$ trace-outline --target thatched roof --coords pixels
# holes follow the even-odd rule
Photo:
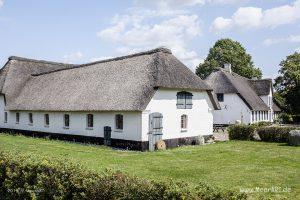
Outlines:
[[[259,96],[268,95],[269,95],[270,91],[273,91],[272,83],[272,79],[260,79],[258,80],[248,80],[250,84],[255,91]]]
[[[212,73],[208,76],[206,80],[208,84],[212,87],[215,93],[237,93],[245,103],[251,110],[269,110],[268,106],[264,102],[259,96],[269,94],[271,85],[271,80],[268,79],[260,81],[251,80],[241,76],[233,72],[231,73],[223,68],[219,68],[218,70]],[[267,84],[265,85],[262,84]]]
[[[211,92],[211,87],[198,77],[176,58],[172,54],[170,50],[163,48],[159,48],[153,50],[121,57],[80,65],[71,65],[45,61],[41,61],[15,57],[10,57],[7,63],[0,73],[0,83],[3,86],[1,92],[5,94],[6,100],[6,109],[11,110],[72,111],[139,111],[144,110],[154,94],[157,88],[172,88]],[[214,101],[212,105],[218,105]]]

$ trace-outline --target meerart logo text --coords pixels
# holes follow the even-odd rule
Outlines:
[[[273,193],[287,193],[291,192],[291,188],[289,187],[271,186],[273,187],[265,188],[261,187],[247,188],[240,188],[240,192],[249,193],[270,193],[268,192]]]

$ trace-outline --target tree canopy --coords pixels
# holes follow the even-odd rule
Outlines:
[[[232,64],[232,71],[242,76],[249,78],[256,78],[260,79],[262,77],[262,73],[259,68],[255,68],[252,59],[251,55],[247,53],[245,48],[238,42],[230,39],[219,39],[209,51],[208,55],[204,62],[198,66],[196,70],[196,74],[203,79],[207,77],[214,70],[219,67],[223,67],[227,63]]]
[[[275,83],[274,86],[277,91],[277,92],[276,96],[274,96],[277,103],[281,104],[281,105],[284,110],[290,113],[296,114],[300,114],[300,53],[295,52],[294,54],[287,56],[285,60],[283,60],[280,64],[279,76],[275,79]]]

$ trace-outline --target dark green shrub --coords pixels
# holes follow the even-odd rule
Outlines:
[[[246,125],[240,124],[238,125],[233,125],[228,128],[229,135],[229,139],[232,140],[252,140],[254,139],[255,127],[251,125]]]
[[[257,132],[259,136],[262,141],[273,142],[288,142],[289,132],[294,129],[297,129],[294,127],[285,127],[275,126],[272,126],[268,127],[261,127],[257,128]]]
[[[268,126],[272,125],[272,122],[265,121],[262,121],[258,122],[251,124],[256,127]]]
[[[289,124],[293,122],[293,120],[292,115],[286,113],[282,113],[278,116],[278,120],[283,123],[285,124]]]
[[[150,181],[128,176],[121,173],[113,173],[108,171],[104,173],[98,173],[84,169],[81,165],[75,164],[65,160],[42,157],[37,158],[29,155],[14,155],[7,153],[0,152],[0,199],[13,199],[17,200],[30,199],[76,199],[80,200],[101,199],[121,199],[125,200],[134,199],[148,199],[153,200],[176,199],[186,199],[221,200],[230,199],[234,200],[247,198],[246,194],[237,192],[224,190],[201,183],[197,186],[192,186],[185,183],[161,182]]]
[[[293,123],[296,124],[300,124],[300,115],[292,115]]]

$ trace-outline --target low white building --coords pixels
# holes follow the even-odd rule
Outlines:
[[[266,79],[256,80],[248,79],[237,74],[231,71],[231,64],[227,64],[223,68],[219,68],[207,77],[206,81],[213,89],[217,96],[217,98],[221,107],[221,110],[216,110],[213,112],[214,120],[214,125],[224,125],[233,124],[239,121],[244,124],[251,124],[256,122],[265,121],[273,122],[273,121],[281,110],[273,101],[273,94],[272,79]]]
[[[157,140],[162,139],[166,142],[167,147],[172,147],[184,144],[191,144],[197,142],[198,136],[211,135],[213,131],[213,110],[218,109],[219,105],[209,86],[172,55],[170,50],[162,48],[116,58],[80,65],[73,65],[15,57],[11,57],[1,70],[0,75],[0,126],[3,131],[9,131],[38,136],[47,136],[77,141],[86,141],[137,150],[143,150],[152,149]]]

